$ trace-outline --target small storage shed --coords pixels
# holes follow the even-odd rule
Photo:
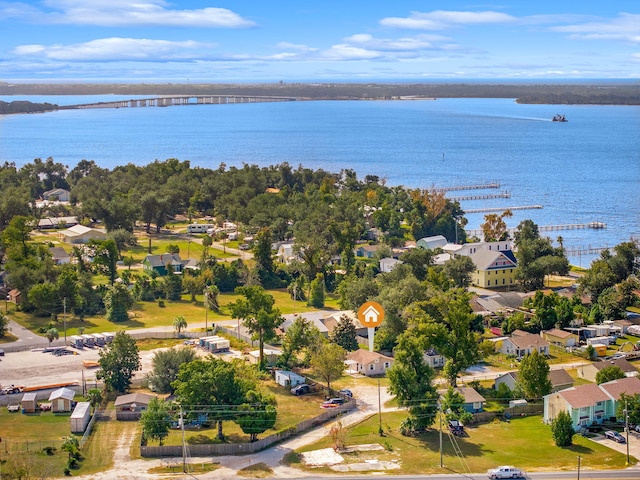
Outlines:
[[[37,396],[36,392],[28,392],[23,395],[21,402],[21,411],[24,413],[35,413],[37,406]]]
[[[91,413],[90,402],[78,402],[70,418],[71,426],[71,433],[84,433],[85,430],[89,422],[91,417]]]
[[[72,407],[73,399],[76,393],[74,390],[64,387],[63,387],[52,392],[49,397],[49,402],[53,403],[52,404],[52,412],[68,412],[72,411]]]
[[[305,383],[306,378],[302,376],[290,371],[283,370],[279,370],[275,372],[275,379],[276,383],[282,386],[291,388],[303,383]]]

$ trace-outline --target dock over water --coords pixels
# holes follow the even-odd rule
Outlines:
[[[593,221],[595,222],[568,224],[564,224],[540,226],[538,228],[538,232],[544,232],[559,231],[581,229],[607,229],[607,223]],[[465,231],[468,236],[482,237],[483,233],[482,229],[470,229]],[[508,232],[512,238],[517,229],[512,227],[507,229]]]
[[[283,102],[294,101],[297,99],[292,97],[255,96],[237,95],[178,95],[176,96],[166,96],[151,98],[121,100],[83,104],[60,106],[59,109],[82,109],[105,108],[125,108],[148,107],[162,107],[175,106],[198,105],[229,104],[263,103],[268,102]]]

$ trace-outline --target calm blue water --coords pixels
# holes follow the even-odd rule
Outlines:
[[[144,164],[173,157],[200,166],[216,168],[220,163],[238,166],[248,163],[264,166],[284,162],[332,171],[353,168],[361,178],[370,173],[386,179],[388,184],[425,188],[498,181],[501,189],[449,193],[453,196],[511,191],[512,198],[461,202],[464,209],[541,204],[544,209],[517,211],[506,223],[512,227],[528,217],[540,225],[595,222],[607,222],[607,230],[577,230],[548,233],[553,240],[562,235],[565,247],[611,247],[640,233],[640,111],[639,107],[520,105],[509,99],[439,99],[435,101],[331,101],[192,106],[155,108],[62,111],[43,114],[0,117],[0,162],[11,161],[20,166],[37,158],[52,158],[73,168],[81,159],[91,159],[108,168],[127,163]],[[85,96],[81,97],[28,97],[30,101],[72,104],[128,97]],[[468,214],[469,228],[478,228],[485,214]],[[588,266],[593,254],[572,258],[572,263]],[[550,122],[555,113],[565,114],[569,122],[562,124]],[[5,102],[17,99],[3,96]]]

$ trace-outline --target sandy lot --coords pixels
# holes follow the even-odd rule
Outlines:
[[[51,353],[39,351],[11,352],[0,358],[0,385],[15,385],[36,386],[75,381],[81,382],[83,378],[89,384],[95,382],[95,374],[98,368],[84,368],[83,360],[97,361],[99,357],[99,348],[86,348],[82,350],[68,349],[77,353],[76,355],[68,355],[56,356]],[[134,379],[140,379],[151,370],[151,362],[155,351],[142,351],[140,354],[142,366],[142,370],[136,373]]]

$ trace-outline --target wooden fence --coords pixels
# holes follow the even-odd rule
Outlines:
[[[340,406],[324,411],[318,416],[304,421],[288,429],[269,436],[252,443],[236,444],[208,444],[188,445],[189,455],[193,457],[202,456],[233,455],[251,454],[262,450],[274,444],[297,434],[318,426],[335,417],[356,408],[356,403],[354,399]],[[141,456],[146,458],[179,457],[183,455],[183,446],[141,446]]]

